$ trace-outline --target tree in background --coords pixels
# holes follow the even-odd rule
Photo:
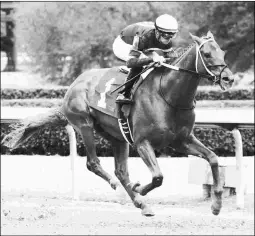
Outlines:
[[[224,48],[227,53],[226,57],[229,62],[232,66],[232,69],[234,72],[239,71],[244,71],[248,69],[254,65],[254,2],[234,2],[230,4],[223,3],[216,7],[215,11],[211,18],[213,23],[212,26],[214,28],[219,39],[222,40]]]
[[[104,68],[125,63],[117,60],[112,51],[112,45],[113,41],[123,28],[129,24],[141,21],[154,21],[157,16],[163,13],[169,13],[176,17],[180,24],[180,30],[179,41],[181,46],[185,46],[191,42],[189,36],[189,31],[193,33],[202,33],[210,28],[217,40],[227,50],[227,54],[229,61],[237,71],[244,68],[250,68],[251,61],[242,62],[241,59],[237,63],[237,59],[246,56],[250,57],[251,49],[254,48],[253,29],[250,28],[254,26],[254,13],[251,9],[253,3],[243,2],[157,2],[21,2],[15,14],[17,25],[16,36],[18,47],[23,49],[33,60],[35,66],[46,78],[50,78],[59,84],[69,85],[72,81],[86,69],[98,67]]]
[[[16,32],[18,43],[29,55],[33,60],[36,67],[43,75],[53,79],[59,83],[65,84],[69,84],[86,69],[93,67],[110,67],[114,65],[124,64],[115,57],[112,51],[112,45],[113,41],[123,28],[129,24],[141,21],[154,21],[157,16],[166,12],[173,14],[177,3],[128,2],[36,2],[21,2],[17,10],[15,16],[18,23]],[[67,62],[70,66],[66,67]]]
[[[205,34],[210,29],[215,36],[217,41],[226,52],[226,62],[230,65],[233,72],[243,72],[253,67],[254,63],[254,2],[240,2],[197,2],[181,3],[183,20],[184,18],[186,22],[193,22],[197,27],[197,34]]]

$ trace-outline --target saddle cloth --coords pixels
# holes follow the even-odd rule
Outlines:
[[[119,90],[116,91],[112,93],[111,92],[117,88],[125,83],[129,70],[126,66],[122,66],[120,67],[114,67],[108,70],[102,77],[99,82],[95,87],[95,92],[92,99],[90,99],[90,106],[102,112],[114,117],[118,118],[118,112],[116,104],[116,98],[118,94]],[[142,76],[143,79],[149,74],[147,70]],[[121,87],[120,90],[122,89]]]

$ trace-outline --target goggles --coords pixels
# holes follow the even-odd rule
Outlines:
[[[169,39],[175,37],[175,36],[177,32],[166,32],[158,31],[161,37],[163,37],[165,39]]]

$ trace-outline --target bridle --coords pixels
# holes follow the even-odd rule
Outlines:
[[[214,39],[210,38],[202,42],[200,45],[196,42],[196,56],[195,65],[196,71],[191,70],[178,67],[164,63],[162,63],[162,65],[171,69],[177,70],[178,71],[182,71],[191,73],[201,77],[207,77],[207,78],[212,80],[214,84],[218,83],[221,84],[221,75],[224,70],[228,67],[226,64],[212,65],[207,66],[205,63],[200,51],[200,50],[204,44],[210,41],[214,41]],[[196,100],[193,101],[193,106],[189,108],[182,108],[172,105],[171,102],[167,101],[164,96],[161,85],[162,77],[163,74],[161,74],[160,83],[160,87],[159,91],[160,95],[168,105],[176,109],[181,110],[191,110],[195,108]],[[198,60],[199,56],[201,60],[203,65],[203,66],[208,74],[204,74],[199,72],[198,69]],[[209,68],[213,68],[211,67],[222,67],[221,71],[220,71],[219,75],[215,75]]]
[[[202,56],[200,50],[204,44],[210,41],[214,41],[214,39],[210,38],[204,41],[199,45],[196,42],[196,60],[195,64],[196,68],[196,72],[200,75],[201,75],[198,70],[198,58],[199,56],[205,69],[210,76],[205,76],[208,77],[212,80],[214,84],[222,82],[221,81],[221,75],[223,71],[224,71],[226,67],[227,69],[227,65],[226,64],[212,65],[206,66],[206,65]],[[222,69],[219,74],[218,76],[213,73],[207,68],[211,68],[213,67],[222,67]]]

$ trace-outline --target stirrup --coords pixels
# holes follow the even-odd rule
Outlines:
[[[129,98],[126,98],[123,94],[119,94],[116,99],[116,103],[129,103],[127,104],[132,103],[134,102]]]

